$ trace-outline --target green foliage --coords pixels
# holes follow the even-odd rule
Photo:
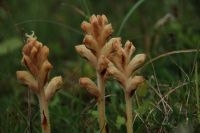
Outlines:
[[[158,132],[162,133],[187,131],[199,132],[200,123],[199,116],[200,107],[199,106],[200,70],[200,55],[199,51],[200,45],[200,29],[199,25],[200,21],[199,9],[200,5],[198,0],[172,0],[162,1],[158,0],[152,1],[145,0],[132,12],[133,8],[138,1],[128,1],[114,0],[98,2],[90,0],[59,1],[49,0],[48,2],[39,0],[32,1],[22,0],[4,0],[0,2],[0,62],[0,133],[17,133],[28,132],[41,133],[37,98],[32,95],[28,96],[28,89],[18,83],[15,76],[15,71],[22,69],[20,62],[22,57],[21,52],[21,48],[25,39],[24,34],[29,33],[33,30],[37,36],[42,42],[50,47],[50,59],[54,66],[56,66],[52,75],[62,74],[64,77],[65,84],[60,92],[55,96],[50,105],[50,115],[52,128],[52,132],[69,132],[76,133],[83,132],[92,133],[90,132],[98,133],[98,126],[95,99],[86,93],[84,89],[80,88],[78,84],[79,77],[83,75],[89,75],[92,79],[95,74],[93,69],[81,59],[80,60],[73,47],[82,41],[83,35],[79,26],[83,20],[88,19],[91,14],[106,14],[106,15],[116,31],[119,31],[124,43],[129,38],[137,48],[137,52],[145,52],[148,57],[147,62],[160,55],[171,51],[188,50],[192,49],[196,52],[171,54],[155,60],[144,66],[139,72],[146,76],[146,82],[138,88],[133,98],[134,122],[133,126],[136,133],[151,132]],[[106,90],[106,110],[108,124],[110,132],[125,133],[125,109],[123,91],[119,84],[112,80],[107,83]],[[174,18],[167,20],[164,24],[157,28],[154,26],[168,13],[172,14]],[[31,109],[31,116],[28,117],[28,113]],[[120,30],[123,21],[126,22]],[[32,108],[27,108],[29,103]],[[124,19],[128,14],[128,20]],[[31,126],[28,124],[31,120]]]
[[[22,45],[22,43],[19,38],[11,38],[6,40],[0,44],[0,55],[5,54],[6,54],[20,48]]]
[[[120,129],[123,124],[124,126],[126,121],[125,118],[119,115],[118,114],[116,121],[116,125],[117,129]]]

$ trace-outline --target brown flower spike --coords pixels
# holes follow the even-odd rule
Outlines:
[[[110,36],[113,31],[111,24],[109,24],[106,16],[104,15],[92,15],[90,18],[89,22],[84,21],[81,25],[81,27],[85,33],[85,36],[83,40],[83,44],[79,45],[75,47],[76,51],[82,56],[96,69],[97,75],[97,84],[96,84],[90,79],[86,77],[80,78],[79,82],[82,87],[87,88],[88,92],[97,98],[99,117],[99,127],[102,132],[102,133],[106,133],[106,126],[105,105],[105,89],[106,71],[108,64],[108,60],[105,58],[108,57],[112,50],[112,45],[114,45],[118,39],[111,39],[108,41],[109,36]]]
[[[126,108],[127,120],[126,124],[127,128],[127,133],[133,133],[132,125],[133,126],[132,119],[133,121],[132,110],[132,102],[131,98],[138,85],[144,81],[144,78],[141,76],[135,76],[135,72],[144,62],[146,57],[145,54],[139,54],[132,58],[131,57],[135,50],[135,48],[131,42],[127,41],[124,47],[122,47],[121,40],[120,38],[114,38],[108,39],[113,30],[111,24],[108,24],[108,21],[105,15],[92,15],[89,22],[83,22],[81,26],[83,30],[84,30],[86,34],[83,40],[83,44],[79,45],[75,47],[77,52],[82,56],[96,69],[97,75],[97,85],[90,79],[86,77],[80,78],[79,82],[82,87],[86,88],[88,92],[97,98],[99,117],[99,126],[102,133],[107,133],[106,127],[105,104],[105,82],[109,75],[113,75],[112,76],[117,79],[124,89],[126,104]]]
[[[43,133],[51,133],[50,124],[48,109],[48,105],[49,101],[58,89],[61,87],[62,83],[62,77],[60,76],[55,77],[50,80],[48,83],[48,79],[49,73],[53,67],[49,61],[48,62],[49,48],[41,43],[41,42],[37,41],[36,37],[34,37],[34,32],[33,35],[27,35],[27,39],[26,43],[23,48],[22,53],[23,54],[22,63],[26,66],[28,70],[17,71],[16,74],[19,81],[28,86],[31,90],[37,94],[39,101],[40,106],[41,122],[42,129]]]
[[[124,48],[122,48],[121,43],[121,42],[115,44],[113,53],[110,55],[109,59],[110,59],[107,70],[109,74],[113,76],[119,82],[123,88],[125,96],[126,108],[126,116],[127,120],[126,124],[127,128],[127,133],[133,133],[133,125],[132,120],[133,122],[132,109],[132,100],[131,98],[134,92],[137,88],[139,84],[141,84],[144,80],[145,79],[141,76],[137,76],[135,75],[135,71],[142,66],[145,60],[146,56],[145,54],[138,54],[134,57],[131,60],[131,57],[135,50],[135,48],[131,42],[129,41],[128,40],[125,44]]]

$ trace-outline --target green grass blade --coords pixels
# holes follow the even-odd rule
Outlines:
[[[88,1],[87,0],[83,0],[83,4],[86,11],[86,17],[88,20],[89,16],[91,16],[91,15],[88,5]]]
[[[117,37],[118,36],[120,35],[125,24],[130,17],[133,12],[144,2],[144,0],[140,0],[135,4],[134,4],[127,14],[123,20],[117,33]]]
[[[200,110],[199,97],[199,92],[198,83],[199,85],[198,80],[198,66],[196,62],[195,69],[195,84],[196,94],[196,98],[197,104],[196,102],[197,106],[197,117],[200,124]]]

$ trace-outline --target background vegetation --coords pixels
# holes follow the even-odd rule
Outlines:
[[[96,77],[93,69],[82,59],[75,53],[74,46],[81,43],[83,38],[83,33],[80,27],[81,22],[88,19],[91,14],[105,14],[112,24],[114,31],[113,36],[121,36],[124,43],[128,39],[133,42],[137,49],[136,53],[145,52],[148,56],[145,66],[140,71],[146,78],[146,82],[138,88],[134,96],[134,129],[136,133],[142,133],[146,132],[155,133],[182,132],[200,132],[200,106],[199,102],[200,74],[200,53],[198,52],[200,47],[200,1],[196,0],[139,0],[141,4],[137,6],[136,10],[132,11],[138,0],[116,0],[103,1],[81,0],[50,0],[46,1],[38,0],[31,1],[23,0],[0,0],[0,113],[0,133],[41,133],[38,102],[36,97],[27,88],[20,85],[16,78],[15,71],[23,68],[20,63],[22,56],[21,52],[25,39],[24,33],[29,33],[33,30],[40,41],[47,45],[50,49],[50,61],[54,66],[51,76],[63,75],[65,83],[61,90],[55,96],[50,105],[50,115],[53,133],[61,133],[65,132],[74,133],[84,132],[97,133],[98,129],[97,116],[95,100],[83,89],[79,87],[78,80],[80,76]],[[117,133],[121,133],[125,132],[124,102],[122,90],[116,81],[111,80],[107,83],[106,90],[106,111],[110,132]],[[128,13],[130,15],[127,20],[125,19]]]

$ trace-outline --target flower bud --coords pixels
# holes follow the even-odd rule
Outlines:
[[[86,88],[86,89],[89,93],[97,98],[100,96],[100,92],[97,87],[95,83],[90,79],[86,77],[81,78],[79,80],[79,85],[80,83],[81,87]]]

